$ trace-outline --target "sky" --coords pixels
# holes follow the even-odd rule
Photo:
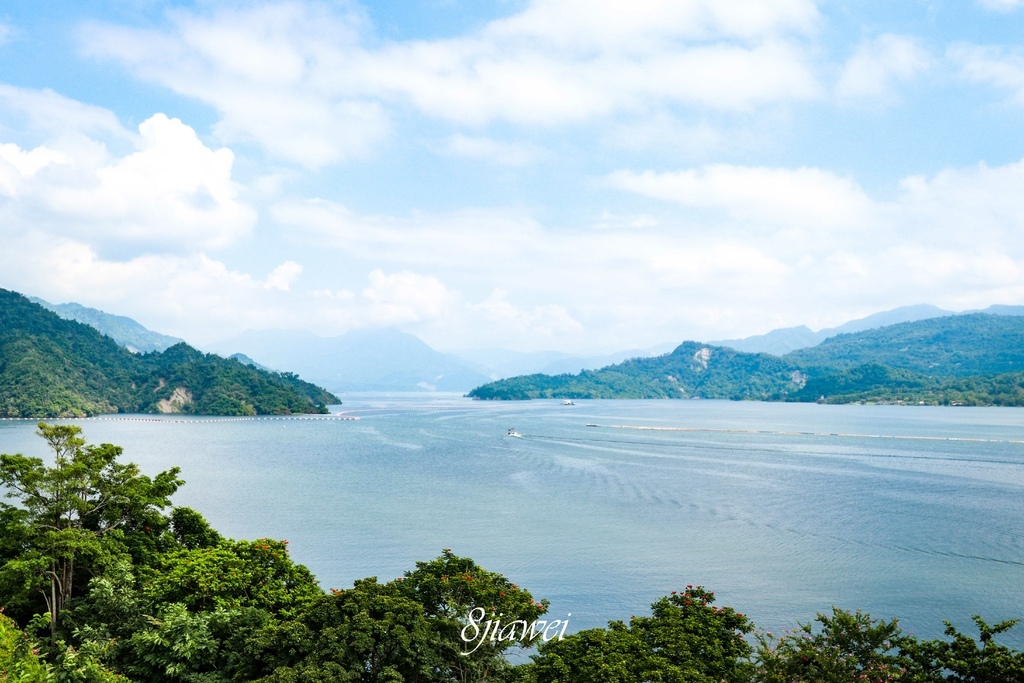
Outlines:
[[[58,303],[71,301],[132,317],[148,327],[203,346],[248,330],[290,329],[331,336],[357,329],[397,327],[442,350],[485,348],[601,353],[674,342],[742,337],[802,323],[816,330],[897,306],[928,303],[956,311],[1024,301],[1024,0],[845,1],[783,0],[292,0],[263,2],[122,0],[9,0],[0,7],[0,286]]]

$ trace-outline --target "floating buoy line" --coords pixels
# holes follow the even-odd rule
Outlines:
[[[108,416],[36,418],[4,417],[0,419],[4,421],[27,421],[36,422],[41,420],[54,421],[113,421],[126,422],[177,423],[214,423],[252,421],[355,421],[361,419],[356,416],[341,414],[331,415],[275,415],[253,416],[199,416],[189,419],[149,417],[122,417]]]
[[[868,434],[860,433],[818,432],[775,430],[733,429],[719,428],[681,427],[666,427],[635,425],[605,425],[589,423],[585,427],[624,429],[643,431],[708,433],[735,434],[752,434],[820,437],[853,438],[862,438],[901,440],[959,442],[985,443],[996,444],[1024,444],[1024,439],[995,439],[968,437]]]

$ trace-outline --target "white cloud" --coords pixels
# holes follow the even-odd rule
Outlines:
[[[507,300],[508,292],[497,288],[484,301],[470,306],[471,311],[483,314],[486,324],[496,327],[504,334],[512,334],[517,338],[528,335],[541,335],[545,341],[553,341],[564,335],[574,334],[583,331],[583,326],[571,316],[565,307],[554,304],[535,306],[528,310],[521,309]]]
[[[81,33],[87,54],[119,61],[140,77],[215,106],[222,117],[215,129],[225,142],[255,140],[276,157],[316,168],[365,153],[381,141],[390,128],[389,108],[410,104],[428,115],[460,124],[481,125],[496,121],[549,127],[627,112],[646,114],[665,105],[741,112],[766,105],[818,97],[820,90],[804,40],[821,20],[812,0],[718,2],[714,0],[602,0],[535,0],[517,15],[494,21],[470,35],[442,40],[370,43],[366,21],[354,12],[337,12],[325,4],[285,2],[263,5],[253,11],[216,10],[206,14],[173,13],[167,31],[157,32],[94,24]]]
[[[452,269],[478,270],[487,269],[494,260],[516,261],[524,254],[543,247],[545,236],[541,226],[528,217],[516,212],[474,210],[470,209],[449,214],[432,215],[418,214],[404,219],[391,216],[360,216],[338,203],[320,199],[281,201],[270,208],[270,215],[277,222],[318,245],[338,249],[371,262],[385,261],[419,266],[427,265]]]
[[[0,190],[9,197],[16,198],[21,191],[40,170],[53,164],[68,164],[69,160],[63,153],[41,146],[27,152],[14,144],[6,143],[0,143]]]
[[[410,271],[388,274],[377,268],[368,275],[370,286],[363,290],[362,296],[373,304],[371,314],[373,323],[379,325],[398,325],[428,321],[442,317],[454,303],[454,296],[441,281],[434,277],[421,275]]]
[[[114,113],[106,109],[90,105],[65,97],[47,89],[37,90],[22,88],[0,83],[0,121],[9,126],[17,120],[23,121],[25,130],[52,138],[66,139],[75,135],[100,135],[124,142],[131,142],[135,137],[134,133],[123,128]]]
[[[989,47],[960,44],[952,47],[947,51],[947,57],[959,67],[961,77],[974,82],[987,84],[1009,91],[1017,104],[1024,105],[1024,50],[1011,50],[998,47]]]
[[[274,289],[282,291],[289,291],[291,284],[295,282],[303,271],[303,267],[299,264],[293,261],[286,261],[275,268],[269,273],[264,286],[267,289]]]
[[[314,168],[367,153],[387,132],[391,124],[380,104],[344,90],[342,86],[351,67],[348,53],[357,47],[361,19],[355,12],[332,13],[326,5],[285,1],[248,10],[218,9],[206,17],[180,11],[170,14],[172,27],[168,34],[92,23],[84,28],[81,36],[87,54],[119,60],[139,76],[214,106],[222,116],[215,129],[223,141],[231,143],[256,141],[276,157]]]
[[[895,98],[898,83],[908,81],[929,68],[932,61],[930,54],[912,37],[887,34],[861,44],[845,65],[836,86],[837,96],[842,100],[890,100]]]
[[[191,128],[159,113],[140,124],[138,135],[133,137],[135,151],[122,157],[111,156],[102,144],[68,144],[58,139],[51,146],[40,146],[28,151],[8,142],[0,148],[0,190],[7,195],[6,202],[0,195],[0,231],[7,233],[36,229],[71,236],[101,247],[132,250],[170,249],[179,252],[228,246],[249,233],[256,219],[255,212],[238,199],[239,188],[232,178],[233,153],[225,148],[213,150],[206,147]]]
[[[779,226],[795,225],[826,229],[861,224],[870,205],[869,199],[855,182],[816,168],[783,169],[715,164],[696,169],[667,173],[619,171],[610,175],[608,181],[613,187],[691,207],[717,209],[748,225],[773,230]]]
[[[1007,12],[1012,11],[1024,6],[1024,0],[977,0],[978,4],[988,9],[994,10],[998,12]]]

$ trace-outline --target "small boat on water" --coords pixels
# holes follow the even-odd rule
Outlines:
[[[570,406],[575,405],[573,401],[569,399],[565,399],[567,400],[563,400],[562,405],[565,406]]]
[[[514,428],[509,428],[507,433],[506,436],[514,437],[523,438],[523,435],[517,432],[516,432]]]

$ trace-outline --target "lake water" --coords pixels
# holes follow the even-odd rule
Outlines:
[[[809,620],[832,605],[862,609],[877,617],[900,617],[905,629],[928,637],[940,636],[944,618],[973,634],[970,616],[978,612],[990,622],[1024,616],[1024,409],[846,406],[710,401],[549,401],[490,403],[443,395],[354,395],[338,408],[360,420],[162,418],[81,420],[88,441],[116,443],[148,473],[179,465],[187,482],[174,501],[198,509],[224,534],[238,538],[274,537],[289,540],[294,558],[312,568],[325,587],[344,587],[367,575],[389,580],[448,547],[551,601],[551,618],[569,617],[572,631],[647,613],[652,600],[692,583],[715,590],[719,602],[749,615],[761,628],[778,629]],[[0,421],[0,451],[45,455],[32,422]],[[1024,647],[1024,626],[1003,642]],[[511,427],[523,437],[506,436]]]

